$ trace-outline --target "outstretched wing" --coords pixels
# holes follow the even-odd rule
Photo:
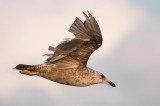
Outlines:
[[[71,32],[77,37],[75,38],[79,38],[84,40],[86,39],[91,40],[95,40],[99,43],[102,43],[102,37],[100,29],[98,24],[94,17],[88,12],[88,17],[83,11],[83,13],[86,18],[85,22],[83,23],[80,19],[76,17],[76,18],[74,22],[71,26],[69,30]]]
[[[88,60],[91,54],[97,49],[101,46],[103,38],[102,40],[102,37],[101,32],[98,24],[94,17],[88,12],[88,16],[84,13],[83,13],[86,18],[85,22],[83,23],[80,19],[76,17],[75,21],[74,22],[71,26],[69,30],[69,32],[72,32],[75,36],[75,38],[71,40],[62,42],[62,43],[58,45],[55,49],[55,50],[54,54],[50,56],[47,60],[47,62],[54,62],[58,60],[69,59],[71,61],[75,61],[86,66]]]
[[[51,63],[56,62],[56,61],[61,59],[67,56],[72,52],[74,51],[82,45],[84,41],[80,39],[74,39],[76,38],[73,39],[64,41],[61,43],[55,48],[50,46],[48,49],[55,52],[53,53],[55,54],[50,55],[52,54],[47,55],[49,54],[45,54],[45,56],[50,56],[47,60],[47,62]],[[54,50],[51,50],[51,48],[54,48]]]

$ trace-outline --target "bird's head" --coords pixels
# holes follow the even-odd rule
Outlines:
[[[99,84],[100,83],[101,83],[109,85],[113,87],[116,87],[116,85],[112,82],[107,79],[102,73],[96,72],[95,76],[95,80],[97,80]]]

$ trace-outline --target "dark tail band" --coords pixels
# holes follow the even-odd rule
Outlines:
[[[30,70],[30,72],[33,66],[29,65],[22,64],[18,64],[15,68],[15,69],[20,70]]]

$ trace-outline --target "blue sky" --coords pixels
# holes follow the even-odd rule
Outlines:
[[[0,0],[0,15],[1,13],[0,22],[0,44],[1,52],[0,59],[1,57],[0,66],[0,106],[33,106],[37,105],[42,106],[86,106],[90,105],[95,106],[152,106],[150,105],[159,106],[160,104],[159,100],[160,96],[160,85],[159,81],[160,69],[159,63],[160,57],[159,41],[160,37],[160,0],[89,0],[60,0],[4,0]],[[76,16],[80,18],[83,22],[85,18],[82,13],[82,11],[86,12],[88,9],[99,23],[103,35],[104,41],[102,47],[95,52],[89,60],[88,65],[91,68],[101,72],[118,86],[115,88],[101,84],[94,85],[86,87],[74,87],[55,83],[40,77],[23,75],[14,70],[13,67],[20,63],[27,64],[39,64],[45,62],[46,57],[42,57],[42,55],[48,52],[47,49],[49,45],[55,46],[65,38],[72,38],[75,36],[68,32],[69,27],[73,22]]]
[[[150,15],[151,17],[160,16],[159,12],[160,6],[159,8],[160,2],[159,0],[152,0],[154,1],[150,0],[130,0],[137,5],[141,5],[142,7],[146,7],[145,8]]]

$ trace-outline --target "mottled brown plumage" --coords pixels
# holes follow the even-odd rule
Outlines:
[[[19,69],[22,74],[31,75],[35,75],[43,77],[52,81],[57,82],[63,84],[75,86],[88,86],[94,84],[102,83],[111,85],[111,86],[115,87],[115,84],[110,81],[102,74],[101,73],[87,67],[87,62],[91,54],[102,45],[102,41],[103,41],[100,29],[98,24],[94,17],[88,12],[88,16],[84,13],[83,13],[86,18],[85,22],[83,23],[77,16],[74,22],[71,26],[69,30],[69,32],[73,33],[75,36],[75,38],[64,41],[56,47],[55,48],[51,46],[48,49],[55,52],[52,54],[47,54],[45,55],[50,57],[47,60],[44,64],[36,65],[28,65],[20,64],[15,67],[15,69]]]

